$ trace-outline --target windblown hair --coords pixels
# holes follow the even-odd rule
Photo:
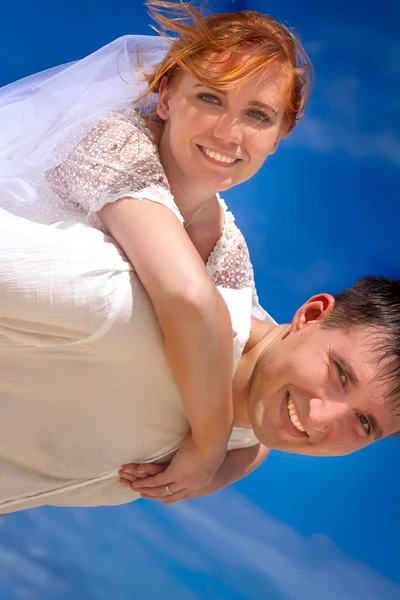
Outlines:
[[[176,72],[184,71],[206,85],[218,89],[225,89],[243,84],[256,75],[261,74],[273,63],[282,65],[286,70],[288,81],[286,94],[283,99],[285,110],[282,128],[282,135],[288,135],[304,113],[304,106],[309,92],[312,69],[310,61],[300,43],[288,29],[269,16],[248,10],[237,12],[212,14],[204,18],[195,7],[186,2],[170,2],[158,0],[146,0],[150,15],[159,27],[152,27],[161,35],[169,39],[168,32],[177,36],[172,42],[168,53],[150,74],[145,74],[148,84],[148,90],[142,97],[151,93],[158,93],[161,80],[165,76],[172,77]],[[212,69],[213,59],[215,65],[215,53],[220,54],[222,61],[230,61],[231,69]],[[240,60],[240,56],[245,56],[246,60]]]
[[[376,349],[379,364],[386,363],[381,377],[394,383],[392,389],[388,395],[393,401],[394,411],[399,411],[400,405],[400,280],[368,276],[360,279],[351,287],[345,291],[335,296],[335,306],[323,325],[324,328],[374,328],[383,334],[373,338],[377,345]]]

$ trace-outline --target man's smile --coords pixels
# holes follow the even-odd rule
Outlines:
[[[287,406],[290,419],[293,424],[299,431],[304,432],[305,432],[305,430],[301,423],[293,400],[290,394],[290,392],[288,392]]]
[[[281,403],[281,408],[280,412],[281,422],[280,424],[284,431],[288,433],[291,437],[308,437],[306,432],[299,419],[297,411],[292,398],[291,397],[289,391],[287,391]]]

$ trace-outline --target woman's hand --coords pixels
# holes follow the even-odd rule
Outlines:
[[[131,473],[135,479],[129,478],[132,490],[138,493],[144,498],[161,500],[168,504],[195,496],[201,490],[207,487],[212,481],[225,456],[225,452],[213,453],[213,455],[204,455],[194,444],[190,435],[176,454],[171,463],[162,473],[160,467],[157,474],[153,472],[149,473],[148,467],[154,467],[159,465],[139,465],[146,468],[142,470],[132,469]],[[146,473],[145,479],[138,476],[142,472]],[[120,472],[121,476],[125,478],[124,468]]]
[[[119,480],[121,484],[132,489],[132,484],[138,480],[139,480],[156,475],[165,471],[167,467],[166,465],[162,465],[149,463],[138,464],[130,463],[132,464],[123,465],[119,472],[120,479]]]
[[[265,459],[268,455],[269,449],[260,444],[256,444],[255,446],[239,449],[229,451],[215,475],[211,483],[189,494],[184,498],[179,498],[177,494],[169,495],[164,486],[150,488],[146,488],[142,495],[145,499],[160,500],[167,504],[171,504],[181,499],[196,498],[202,497],[215,492],[246,476],[259,466]],[[138,465],[134,464],[124,465],[120,471],[121,483],[136,491],[135,483],[140,479],[150,477],[152,480],[154,475],[165,472],[169,467],[147,463]]]

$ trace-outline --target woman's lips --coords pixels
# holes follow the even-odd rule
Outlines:
[[[281,428],[291,436],[294,437],[308,437],[307,433],[301,431],[295,427],[291,420],[289,416],[288,408],[289,392],[286,392],[283,399],[281,403],[280,418],[281,416]]]
[[[237,159],[230,163],[222,162],[215,159],[210,156],[209,156],[203,151],[201,146],[197,145],[198,148],[203,157],[209,162],[214,165],[217,166],[224,168],[230,168],[236,165],[240,162],[240,159]]]

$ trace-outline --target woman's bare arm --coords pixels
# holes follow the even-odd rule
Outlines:
[[[160,475],[159,485],[174,484],[175,489],[191,491],[203,486],[211,479],[224,457],[232,426],[232,330],[228,309],[208,274],[204,263],[175,215],[166,207],[154,202],[127,198],[103,207],[98,214],[110,234],[120,244],[149,295],[164,335],[166,354],[183,401],[185,411],[191,426],[192,436],[174,460],[171,466],[175,464],[174,481],[167,481],[167,473]]]

